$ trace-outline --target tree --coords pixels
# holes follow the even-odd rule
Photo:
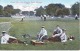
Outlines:
[[[48,4],[50,5],[46,6],[46,13],[51,16],[55,15],[56,14],[56,10],[60,9],[65,8],[65,6],[61,4]]]
[[[3,6],[0,5],[0,15],[3,15]]]
[[[4,16],[7,17],[11,17],[11,15],[6,11],[4,11]]]
[[[55,8],[54,4],[48,4],[50,5],[46,6],[46,13],[51,16],[52,15],[54,15],[55,11],[55,10],[54,6]]]
[[[33,16],[34,14],[34,12],[32,11],[30,11],[30,16]]]
[[[25,15],[29,15],[29,11],[22,11],[22,14]]]
[[[63,15],[69,15],[70,13],[69,8],[63,8]]]
[[[61,9],[57,9],[55,15],[56,16],[62,16],[63,14],[63,10]]]
[[[40,16],[46,14],[45,11],[45,9],[41,6],[37,9],[35,9],[36,13],[36,16]]]
[[[69,9],[67,8],[63,8],[61,9],[57,9],[56,12],[56,16],[62,16],[63,17],[65,15],[69,15],[70,13]]]
[[[6,11],[5,16],[7,12],[9,14],[6,16],[10,16],[13,12],[14,10],[12,5],[8,5],[4,7],[4,8],[5,13]]]
[[[13,15],[17,13],[20,13],[21,10],[19,9],[14,9],[12,5],[8,5],[3,8],[4,7],[0,5],[0,16],[11,17],[11,15]]]
[[[80,3],[78,2],[76,2],[76,3],[72,5],[71,10],[73,15],[77,15],[75,14],[79,15],[79,5]]]
[[[14,15],[18,13],[20,13],[21,10],[19,9],[14,9],[12,13]]]

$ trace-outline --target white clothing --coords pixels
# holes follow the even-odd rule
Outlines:
[[[52,36],[52,37],[59,36],[62,34],[62,29],[58,27],[53,31],[58,31],[56,30],[61,31],[59,33]]]
[[[67,37],[64,31],[60,37],[61,38],[61,42],[66,42],[67,41]]]
[[[11,36],[7,34],[5,34],[5,35],[1,37],[1,44],[8,44],[8,42],[6,42],[10,39],[9,38],[17,39],[16,38]]]
[[[43,16],[46,17],[46,15]]]
[[[39,34],[40,35],[47,35],[47,31],[43,28],[42,28]]]
[[[76,17],[78,17],[77,13],[75,16]]]
[[[57,27],[54,31],[59,30],[61,32],[52,36],[53,37],[60,36],[61,42],[66,42],[67,41],[67,37],[65,33],[66,32],[63,32],[61,28]]]
[[[39,34],[39,38],[40,38],[40,40],[42,40],[42,38],[47,35],[47,31],[43,28],[41,30]],[[42,35],[42,36],[41,35]],[[40,36],[41,36],[41,37]]]

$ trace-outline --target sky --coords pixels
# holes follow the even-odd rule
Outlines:
[[[23,11],[34,11],[34,9],[39,8],[37,7],[44,6],[42,7],[49,5],[47,4],[55,3],[53,4],[60,3],[64,5],[66,6],[64,7],[71,8],[72,5],[77,2],[80,2],[79,0],[0,0],[0,5],[2,5],[4,7],[8,5],[14,5],[12,6],[16,9],[21,9]]]

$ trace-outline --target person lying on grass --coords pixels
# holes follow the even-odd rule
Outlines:
[[[4,32],[3,30],[1,40],[1,44],[8,44],[9,37],[10,38],[16,39],[16,38],[7,34],[5,30]]]
[[[1,44],[5,44],[14,43],[16,43],[24,44],[29,45],[27,44],[26,43],[21,41],[14,37],[9,35],[10,34],[7,34],[5,30],[4,32],[3,30],[1,40]]]
[[[41,28],[41,30],[37,36],[38,41],[42,41],[43,42],[46,38],[47,40],[47,31],[44,27],[43,25]]]

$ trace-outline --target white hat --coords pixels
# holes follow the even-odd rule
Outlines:
[[[2,33],[6,33],[6,31],[2,31]]]
[[[45,26],[42,26],[43,29]]]

